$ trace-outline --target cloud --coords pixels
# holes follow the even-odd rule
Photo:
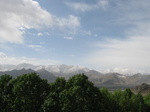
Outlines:
[[[7,42],[18,43],[22,43],[23,41],[23,32],[26,30],[24,29],[39,28],[44,25],[51,25],[52,23],[52,15],[48,13],[48,12],[44,10],[39,6],[38,2],[30,0],[8,0],[1,0],[0,3],[0,15],[1,13],[0,20],[0,42]]]
[[[64,39],[72,40],[74,38],[72,37],[64,37]]]
[[[25,45],[28,47],[34,49],[34,50],[40,52],[38,51],[42,51],[43,46],[39,45]]]
[[[108,0],[98,0],[97,3],[93,4],[82,3],[76,2],[66,2],[66,5],[75,10],[84,12],[93,10],[101,8],[104,10],[106,10],[106,8],[108,5]]]
[[[104,43],[97,43],[97,48],[99,48],[99,50],[95,50],[94,52],[91,52],[90,58],[87,60],[90,60],[92,63],[100,65],[106,68],[106,67],[110,68],[114,68],[118,67],[135,69],[143,69],[143,68],[148,70],[150,66],[150,63],[147,62],[150,62],[150,43],[149,45],[150,38],[146,37],[134,37],[124,40],[118,40],[110,39]]]
[[[71,34],[75,34],[76,32],[76,28],[80,27],[80,18],[76,16],[72,15],[68,15],[68,17],[66,18],[56,18],[55,16],[55,20],[54,18],[56,25],[55,23],[55,27],[57,27],[61,30],[63,30],[69,32]]]
[[[44,35],[40,32],[36,35],[41,36],[42,36]]]
[[[6,58],[7,56],[5,53],[1,52],[0,53],[0,58]]]
[[[129,68],[112,68],[114,69],[110,69],[100,70],[100,72],[105,74],[106,73],[118,73],[126,75],[133,75],[139,73],[147,74],[145,73],[148,73],[142,70],[133,69]]]
[[[60,64],[58,61],[47,59],[48,60],[44,59],[31,58],[23,57],[11,57],[6,55],[5,53],[1,52],[0,53],[0,64],[4,64],[17,65],[22,63],[26,63],[36,65],[51,65]]]
[[[130,36],[149,36],[150,32],[150,27],[149,29],[150,25],[150,15],[147,13],[150,13],[150,1],[148,0],[142,0],[144,1],[139,0],[133,1],[135,0],[128,0],[125,2],[118,2],[119,5],[120,3],[119,7],[116,8],[118,9],[114,9],[118,11],[114,13],[118,13],[116,14],[118,15],[114,14],[119,17],[117,18],[116,19],[115,24],[118,23],[116,24],[127,26],[129,27],[125,30],[127,35]]]
[[[71,28],[72,27],[76,27],[80,26],[79,18],[75,16],[71,15],[69,15],[67,19],[65,18],[56,18],[56,24],[60,27],[65,27],[63,26]]]
[[[39,45],[27,45],[28,47],[33,48],[41,48],[43,46]]]
[[[45,26],[48,27],[52,28],[57,27],[65,28],[67,27],[68,29],[73,27],[74,28],[78,27],[80,24],[78,17],[71,15],[70,15],[66,18],[59,18],[45,10],[40,6],[38,2],[31,0],[1,0],[0,3],[0,15],[1,13],[0,20],[0,43],[8,42],[13,43],[23,43],[24,41],[23,35],[26,31],[26,29],[39,29],[45,27]]]
[[[99,42],[93,43],[93,48],[92,50],[87,57],[86,60],[87,61],[92,64],[96,66],[96,65],[100,67],[99,69],[103,69],[112,68],[110,69],[117,68],[127,68],[135,70],[143,70],[149,72],[150,63],[150,43],[149,45],[150,39],[150,15],[147,14],[150,13],[150,4],[149,6],[150,1],[146,0],[142,1],[141,0],[137,0],[137,1],[132,0],[129,2],[130,1],[124,2],[119,2],[120,6],[116,8],[117,12],[114,12],[116,16],[116,20],[114,23],[121,26],[125,26],[123,38],[118,39],[114,37],[108,37],[108,38],[104,40]]]

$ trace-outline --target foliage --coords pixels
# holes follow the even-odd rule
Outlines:
[[[6,112],[11,111],[11,106],[13,102],[13,97],[12,88],[13,86],[11,82],[12,80],[12,76],[7,75],[3,75],[1,76],[0,77],[0,104],[1,108],[0,106],[0,112]]]
[[[104,88],[99,89],[95,87],[93,83],[88,80],[88,77],[83,74],[78,74],[72,77],[71,77],[67,80],[64,79],[66,78],[58,77],[55,81],[55,82],[49,84],[46,80],[42,79],[35,73],[31,73],[27,74],[24,74],[14,79],[9,75],[4,75],[0,76],[0,112],[149,112],[150,108],[150,95],[144,96],[143,96],[139,94],[135,94],[129,89],[123,90],[125,91],[119,90],[113,92],[109,92],[108,89]]]
[[[93,83],[91,83],[88,79],[88,77],[83,74],[79,74],[72,77],[67,81],[65,90],[61,92],[60,98],[61,96],[62,112],[80,112],[78,111],[85,112],[99,112],[101,109],[101,95],[98,88],[94,87]]]
[[[44,112],[51,112],[49,111],[54,112],[60,112],[61,110],[61,105],[60,100],[61,100],[60,96],[61,92],[65,89],[66,82],[67,81],[63,78],[58,77],[55,81],[55,82],[50,84],[50,89],[51,91],[48,96],[43,105],[43,108]]]
[[[118,109],[117,105],[115,101],[111,92],[109,92],[107,88],[101,88],[100,91],[102,96],[102,100],[101,100],[103,105],[102,108],[103,112],[105,109],[105,112],[114,112],[114,110]]]
[[[49,85],[46,80],[41,79],[36,73],[31,73],[29,74],[25,74],[16,78],[13,82],[14,87],[13,88],[13,93],[15,94],[15,98],[13,107],[15,111],[15,112],[19,111],[17,112],[24,112],[22,111],[29,112],[37,112],[41,110],[42,110],[41,106],[43,103],[48,94],[50,89],[49,90]]]

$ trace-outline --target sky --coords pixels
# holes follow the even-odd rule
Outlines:
[[[134,70],[141,71],[150,72],[150,4],[150,0],[0,0],[0,64],[11,64],[16,65],[22,63],[28,63],[36,65],[53,65],[62,64],[83,66],[87,67],[91,69],[102,70]]]

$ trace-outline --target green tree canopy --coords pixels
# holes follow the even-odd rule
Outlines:
[[[48,96],[43,105],[43,108],[44,112],[51,112],[49,111],[54,112],[60,112],[61,110],[61,105],[62,105],[60,101],[61,100],[60,97],[60,93],[65,90],[66,80],[64,78],[58,77],[55,81],[55,82],[50,84],[50,88],[51,90]]]
[[[3,75],[1,76],[0,77],[0,111],[2,112],[6,112],[11,111],[11,106],[13,102],[13,98],[12,87],[13,87],[11,81],[12,83],[12,76],[8,75]]]
[[[100,101],[101,103],[101,96],[100,92],[98,88],[94,87],[93,83],[88,80],[88,77],[83,74],[79,74],[72,77],[67,81],[66,85],[66,89],[62,92],[61,91],[61,96],[62,112],[99,112],[101,108]]]
[[[87,79],[89,78],[83,74],[78,74],[69,78],[68,80],[65,80],[65,78],[59,77],[55,80],[55,82],[49,84],[46,80],[42,79],[35,73],[28,73],[30,74],[26,74],[16,77],[18,78],[12,79],[12,76],[8,75],[4,75],[0,76],[0,112],[149,112],[150,108],[150,95],[144,96],[144,100],[142,95],[140,94],[135,94],[129,89],[123,90],[119,90],[112,92],[109,91],[105,88],[98,89],[98,88],[93,86],[95,85]]]
[[[13,108],[15,112],[38,112],[42,111],[41,105],[45,102],[44,101],[48,94],[50,90],[49,83],[48,85],[47,80],[42,79],[35,73],[28,73],[30,74],[25,74],[17,77],[13,82],[14,88],[13,86],[13,91],[15,95],[14,105]]]

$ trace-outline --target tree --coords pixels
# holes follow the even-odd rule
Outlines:
[[[136,112],[134,111],[139,112],[147,112],[146,108],[147,109],[146,103],[145,105],[144,100],[141,94],[136,94],[138,95],[133,95],[132,100],[132,104],[130,110],[131,108],[132,112]]]
[[[130,89],[127,89],[123,91],[122,90],[118,90],[113,93],[113,100],[115,101],[115,105],[116,105],[114,110],[116,110],[116,112],[132,112],[130,111],[132,107],[131,104],[132,106],[132,99],[131,101],[132,97],[133,94]]]
[[[114,109],[113,110],[115,110],[115,112],[122,112],[122,105],[124,104],[122,102],[124,100],[124,97],[123,96],[125,96],[123,95],[124,94],[123,91],[120,90],[117,90],[112,93],[112,99],[114,101],[114,105],[112,106]],[[115,106],[114,106],[115,105]]]
[[[126,89],[125,91],[121,91],[121,90],[116,91],[113,93],[113,97],[118,107],[118,108],[115,109],[115,112],[146,112],[146,104],[145,106],[144,101],[142,95],[138,94],[136,95],[132,93],[130,89]]]
[[[101,96],[100,92],[98,88],[94,87],[93,83],[88,80],[88,77],[83,74],[79,74],[72,77],[67,81],[65,90],[61,92],[61,96],[60,94],[61,99],[62,109],[61,111],[64,112],[99,112],[101,109]]]
[[[48,85],[47,80],[42,79],[35,73],[28,73],[30,74],[25,74],[17,77],[13,82],[14,87],[13,88],[13,92],[15,95],[14,103],[13,108],[14,111],[17,112],[40,112],[42,111],[42,107],[41,106],[44,102],[44,101],[48,94],[50,90],[49,83]]]
[[[116,110],[118,108],[116,104],[115,100],[114,100],[111,92],[109,92],[107,88],[101,88],[100,91],[102,96],[102,100],[101,98],[103,112],[114,112],[114,110]]]
[[[49,111],[54,112],[60,112],[61,111],[60,94],[65,88],[66,82],[67,81],[63,78],[58,77],[55,81],[55,82],[50,84],[50,88],[51,90],[43,105],[43,111],[46,112],[51,112]]]
[[[134,95],[130,89],[128,87],[127,90],[126,88],[124,92],[123,90],[123,97],[122,95],[121,105],[122,111],[127,112],[125,111],[129,111],[130,112],[130,111],[132,107],[132,103],[134,105],[132,101],[132,96]]]
[[[4,75],[0,76],[0,111],[3,112],[7,112],[11,111],[12,100],[13,98],[12,87],[13,87],[11,82],[12,80],[12,76],[8,75]]]
[[[147,110],[150,110],[150,94],[147,94],[149,95],[144,96],[144,102],[147,107]]]

